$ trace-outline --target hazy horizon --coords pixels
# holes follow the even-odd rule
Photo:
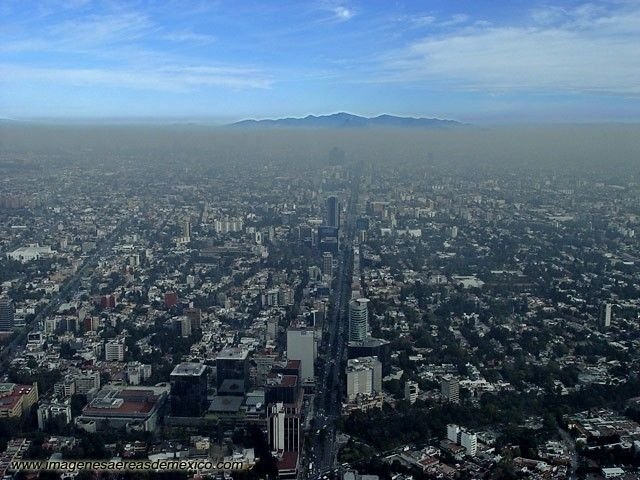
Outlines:
[[[153,164],[179,161],[195,165],[213,163],[266,163],[323,164],[327,162],[331,148],[336,147],[345,152],[346,160],[376,164],[422,164],[495,166],[506,165],[548,168],[577,168],[584,166],[609,169],[613,174],[620,167],[636,169],[640,149],[640,125],[628,124],[621,125],[507,126],[492,127],[466,126],[451,129],[379,128],[345,129],[278,128],[272,129],[229,129],[185,124],[176,129],[174,125],[68,125],[7,123],[0,130],[0,144],[5,155],[14,158],[28,158],[32,161],[59,153],[65,161],[83,163],[124,158],[128,161]]]

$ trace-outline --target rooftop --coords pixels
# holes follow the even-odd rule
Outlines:
[[[223,350],[218,353],[217,359],[224,360],[245,360],[248,356],[248,350],[243,349],[235,347],[233,348],[228,348]]]
[[[192,362],[185,362],[177,365],[171,373],[171,376],[201,376],[205,372],[206,368],[204,364]]]

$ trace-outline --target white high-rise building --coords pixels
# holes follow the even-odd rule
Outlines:
[[[447,424],[447,439],[452,442],[462,446],[465,450],[467,455],[471,456],[475,456],[477,452],[477,435],[462,428],[455,424]]]
[[[191,223],[189,218],[188,218],[184,220],[183,226],[183,230],[182,234],[185,241],[189,242],[192,235],[192,228]]]
[[[453,403],[459,403],[459,380],[451,375],[445,375],[441,380],[441,396],[443,400]]]
[[[112,340],[107,342],[105,346],[105,361],[118,361],[120,362],[124,361],[125,352],[125,348],[124,341],[120,340]]]
[[[460,434],[460,445],[465,448],[467,455],[475,456],[477,452],[477,436],[475,433],[471,433],[464,430],[462,430]]]
[[[412,404],[416,402],[419,391],[419,387],[417,383],[418,382],[408,381],[405,383],[404,394],[404,398]]]
[[[349,304],[349,320],[348,339],[349,341],[360,342],[366,340],[368,327],[368,304],[369,300],[365,298],[360,298],[351,301]]]
[[[370,395],[382,391],[382,365],[376,357],[361,357],[356,359],[349,359],[347,363],[346,373],[347,381],[347,397],[349,401],[353,400],[359,395]]]
[[[291,405],[279,402],[269,406],[268,411],[268,434],[269,446],[272,451],[299,451],[300,445],[300,416],[297,412],[296,408]]]
[[[315,330],[311,328],[289,328],[287,331],[287,360],[300,360],[301,364],[301,374],[303,382],[314,378],[315,374],[314,363],[317,355],[316,350]]]
[[[612,304],[608,303],[601,304],[600,315],[600,321],[603,328],[607,328],[611,326],[612,312]]]

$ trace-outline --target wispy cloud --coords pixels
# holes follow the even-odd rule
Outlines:
[[[157,28],[147,15],[137,12],[124,12],[119,14],[91,15],[77,19],[64,21],[49,28],[47,32],[49,37],[60,39],[65,43],[89,45],[132,42],[141,38]]]
[[[465,14],[453,14],[449,19],[439,22],[437,26],[443,27],[447,27],[456,26],[465,23],[470,19],[469,15]]]
[[[383,81],[404,82],[438,81],[449,87],[496,92],[519,90],[548,90],[558,92],[595,92],[640,95],[640,7],[632,4],[610,4],[607,10],[601,5],[586,4],[573,9],[549,7],[532,11],[530,24],[514,26],[467,25],[469,18],[465,16],[450,19],[461,25],[445,33],[414,40],[405,48],[383,55]]]
[[[405,18],[411,27],[418,28],[426,27],[433,28],[443,28],[457,26],[466,23],[470,20],[470,16],[466,14],[455,14],[448,17],[440,18],[435,15],[406,16]]]
[[[182,92],[205,87],[224,87],[236,89],[269,88],[273,82],[272,78],[260,69],[251,66],[225,65],[210,58],[199,59],[193,56],[163,50],[162,46],[169,42],[184,45],[207,45],[217,41],[213,35],[198,33],[188,29],[174,30],[155,22],[147,13],[117,8],[114,12],[73,16],[57,22],[52,21],[35,34],[25,37],[4,35],[0,30],[0,54],[35,53],[46,61],[31,62],[28,55],[22,60],[5,61],[0,66],[0,82],[44,82],[64,85],[143,89]]]
[[[189,43],[201,45],[205,45],[213,43],[218,39],[215,36],[206,34],[202,34],[189,31],[178,31],[174,32],[171,32],[164,35],[163,38],[169,41],[176,42],[185,43]]]
[[[258,70],[204,65],[191,66],[169,65],[151,69],[112,69],[88,68],[38,68],[9,64],[0,64],[0,82],[17,82],[52,83],[76,86],[93,86],[179,92],[188,92],[201,87],[227,87],[235,89],[260,88],[269,88],[273,81]]]

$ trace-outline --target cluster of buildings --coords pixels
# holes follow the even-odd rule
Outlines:
[[[0,417],[32,419],[44,433],[65,435],[118,432],[130,455],[169,455],[153,442],[133,443],[143,431],[152,437],[160,432],[184,445],[197,438],[182,454],[228,456],[241,451],[243,433],[261,431],[284,479],[310,474],[305,463],[324,407],[322,401],[328,370],[340,372],[340,415],[384,407],[392,416],[395,408],[479,408],[484,401],[511,394],[523,399],[576,399],[596,388],[615,388],[633,380],[640,365],[640,317],[637,272],[640,187],[630,179],[603,179],[598,173],[470,172],[405,165],[390,169],[364,164],[357,169],[332,166],[282,168],[276,161],[257,169],[250,165],[195,165],[185,168],[149,169],[147,163],[115,161],[104,168],[60,168],[50,174],[45,189],[33,182],[32,172],[14,175],[0,201]],[[393,455],[405,465],[449,479],[464,471],[473,477],[491,472],[506,453],[480,440],[480,434],[449,424],[446,440],[434,439]],[[575,412],[567,417],[572,443],[582,443],[597,458],[597,449],[637,450],[638,427],[620,412]],[[550,435],[535,458],[515,457],[509,466],[533,478],[559,478],[570,471],[566,461],[567,439]],[[327,349],[335,316],[341,326],[337,350]],[[345,311],[335,314],[337,293],[346,294]],[[601,461],[593,469],[623,468]],[[500,435],[503,423],[488,426]],[[444,459],[458,458],[461,466]]]
[[[0,250],[3,276],[0,282],[0,330],[3,334],[0,404],[0,417],[32,418],[42,432],[73,437],[78,434],[118,435],[123,441],[144,431],[156,438],[161,428],[178,443],[184,431],[196,436],[211,432],[211,451],[227,446],[237,452],[239,432],[262,431],[283,478],[297,476],[302,462],[305,435],[312,429],[320,345],[325,331],[332,287],[337,271],[344,185],[337,178],[331,191],[304,175],[290,179],[276,166],[239,176],[236,167],[215,171],[227,182],[207,182],[201,172],[178,172],[170,182],[140,166],[127,171],[127,178],[145,178],[149,185],[163,184],[160,195],[156,187],[130,189],[129,185],[104,182],[104,172],[87,168],[83,175],[62,167],[47,183],[47,191],[38,190],[18,175],[15,186],[38,201],[30,202],[4,202],[0,208]],[[300,225],[314,225],[310,249],[305,256],[282,259],[300,242]],[[151,455],[156,443],[131,443],[127,454]],[[37,378],[40,385],[21,385],[11,379],[26,377]],[[125,169],[117,160],[111,166],[114,176]],[[256,189],[238,188],[253,183]]]

